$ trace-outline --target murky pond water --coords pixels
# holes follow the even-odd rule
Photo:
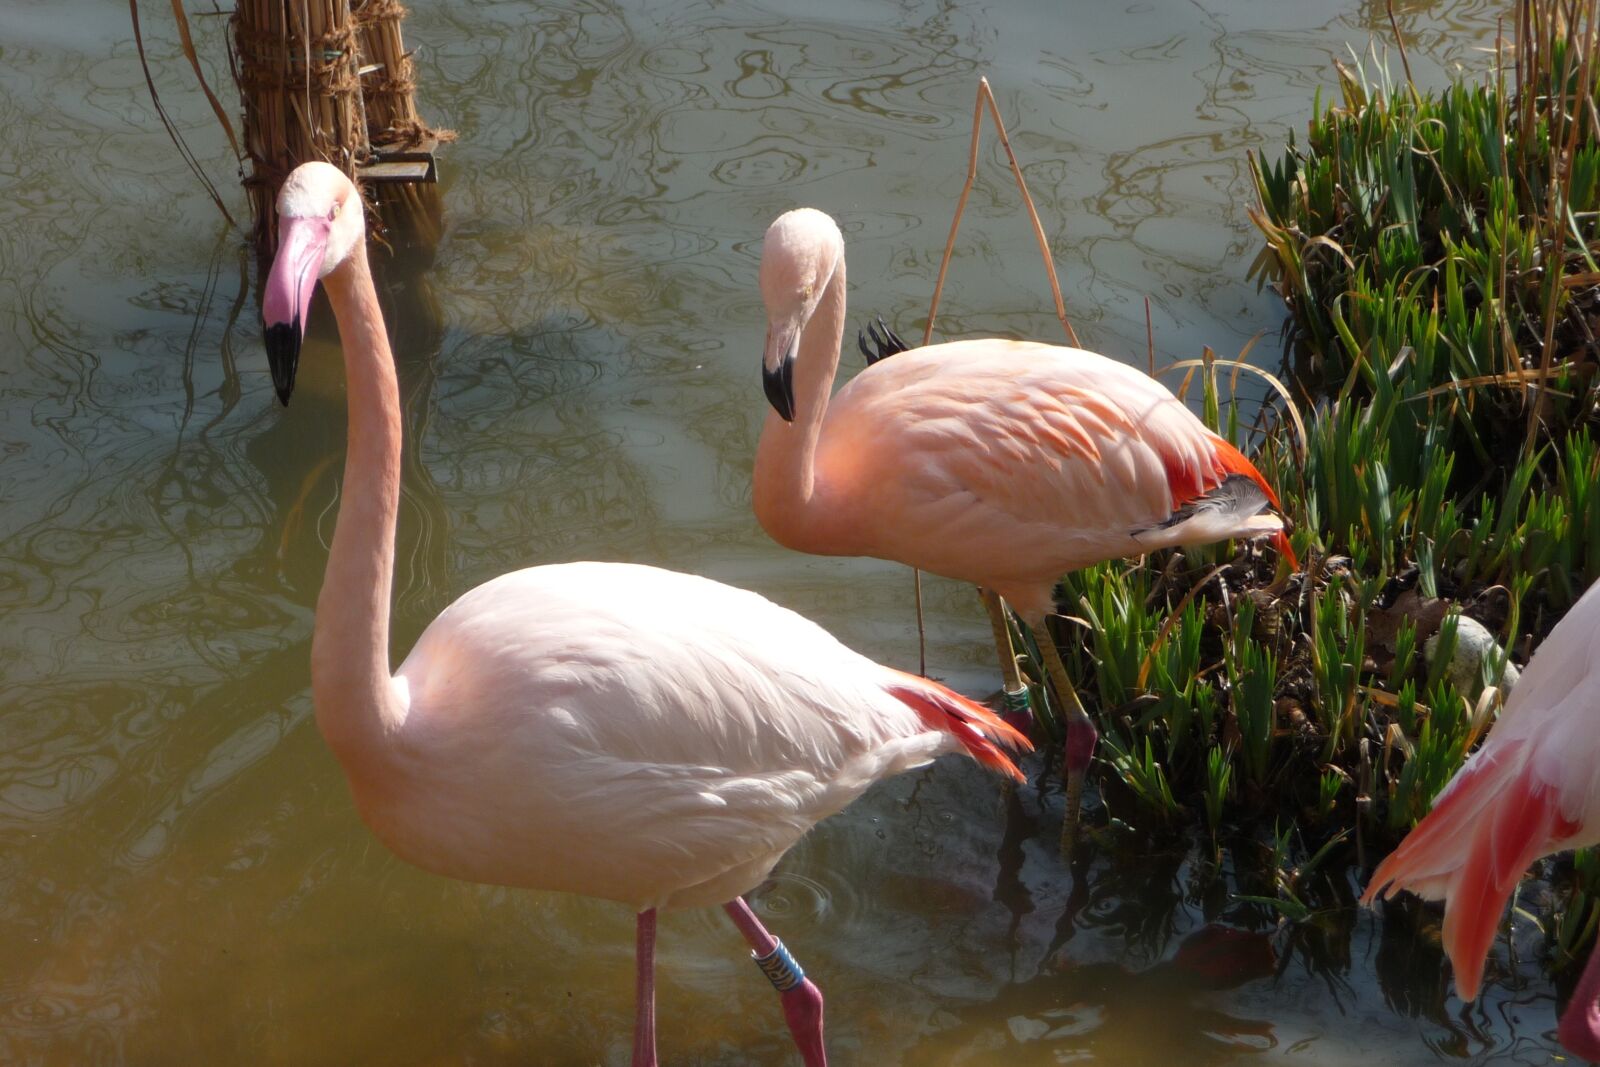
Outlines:
[[[248,259],[179,161],[152,113],[122,9],[82,1],[11,0],[0,21],[0,682],[0,1061],[7,1063],[624,1064],[631,1020],[632,916],[612,904],[451,883],[402,866],[368,836],[309,717],[308,642],[343,455],[342,372],[327,317],[306,351],[294,407],[275,407],[259,340]],[[1058,255],[1070,311],[1086,345],[1143,362],[1147,296],[1161,359],[1237,351],[1279,313],[1245,276],[1253,251],[1245,151],[1276,152],[1346,48],[1388,31],[1383,4],[1323,1],[1102,5],[836,3],[788,13],[752,3],[416,3],[405,32],[419,50],[424,113],[461,133],[443,161],[446,234],[430,267],[390,271],[385,296],[405,389],[409,438],[397,589],[397,656],[441,607],[476,582],[516,566],[588,557],[657,563],[760,589],[886,663],[916,665],[909,572],[882,562],[797,557],[766,541],[748,511],[748,476],[763,405],[756,366],[765,323],[753,281],[760,234],[773,215],[800,202],[830,210],[848,233],[853,318],[879,313],[910,330],[925,308],[963,169],[976,78],[991,76]],[[1002,800],[996,782],[960,760],[880,786],[793,851],[756,903],[829,993],[830,1050],[839,1064],[1520,1062],[1551,1059],[1555,992],[1533,963],[1533,927],[1522,919],[1475,1006],[1452,999],[1437,947],[1350,910],[1306,934],[1272,934],[1264,916],[1219,897],[1181,856],[1103,856],[1070,870],[1055,856],[1056,786]],[[719,912],[666,917],[658,958],[664,1063],[792,1063],[775,1001]],[[951,333],[1059,337],[1029,231],[992,150],[967,221],[941,325]],[[930,671],[980,695],[996,685],[985,623],[968,588],[929,582]],[[1458,62],[1479,69],[1499,10],[1486,4],[1400,4],[1419,80]],[[240,205],[226,151],[183,67],[163,5],[144,6],[162,96],[210,172]],[[226,19],[194,12],[202,50],[219,60]]]

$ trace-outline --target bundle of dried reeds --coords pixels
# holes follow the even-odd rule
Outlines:
[[[359,30],[359,42],[363,58],[362,87],[369,136],[375,146],[403,145],[413,146],[435,135],[418,116],[414,100],[414,69],[410,53],[405,50],[399,25],[407,13],[398,0],[354,0],[354,14]]]
[[[360,72],[369,141],[375,150],[416,149],[430,153],[440,141],[454,139],[453,131],[432,129],[420,117],[415,102],[414,63],[403,42],[400,23],[407,13],[398,0],[353,0],[363,62]],[[372,187],[372,195],[389,225],[389,239],[402,241],[412,246],[433,248],[442,232],[442,206],[436,185],[400,181]]]
[[[250,169],[244,180],[253,207],[256,240],[267,250],[275,245],[274,195],[291,169],[308,160],[327,160],[358,181],[360,168],[384,148],[420,147],[430,151],[441,135],[424,124],[414,104],[413,62],[402,41],[399,24],[406,12],[397,0],[238,0],[232,21],[233,66],[245,110],[245,151]],[[400,183],[380,199],[393,218],[406,220],[411,240],[430,245],[440,229],[437,191]]]
[[[274,197],[285,176],[299,163],[319,159],[334,164],[352,176],[369,149],[359,89],[357,35],[347,0],[239,0],[232,20],[234,65],[245,113],[245,150],[251,169],[245,180],[256,222],[256,238],[268,248],[275,243]]]

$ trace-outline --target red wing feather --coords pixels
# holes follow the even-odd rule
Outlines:
[[[1000,744],[1014,751],[1028,751],[1033,747],[1027,738],[985,707],[934,682],[893,670],[895,681],[885,687],[886,692],[911,708],[928,728],[952,734],[976,761],[1022,782],[1025,778]]]

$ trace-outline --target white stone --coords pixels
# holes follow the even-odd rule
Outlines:
[[[1475,700],[1482,689],[1481,666],[1486,657],[1501,655],[1501,647],[1491,632],[1475,619],[1463,616],[1457,620],[1456,638],[1453,655],[1446,673],[1459,692],[1471,700]],[[1508,697],[1521,673],[1516,665],[1507,658],[1503,673],[1498,683],[1503,697]],[[1440,634],[1436,633],[1425,641],[1424,652],[1430,667],[1435,658],[1440,638]]]

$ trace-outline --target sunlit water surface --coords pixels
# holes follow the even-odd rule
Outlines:
[[[631,1023],[632,917],[614,904],[452,883],[402,866],[366,834],[310,718],[308,656],[313,603],[335,514],[343,430],[342,366],[322,307],[291,409],[274,405],[255,319],[252,267],[159,130],[121,8],[78,0],[10,0],[0,26],[0,687],[0,1063],[625,1064]],[[975,79],[991,77],[1057,253],[1070,312],[1086,345],[1144,364],[1147,297],[1160,361],[1239,349],[1281,317],[1245,274],[1254,252],[1246,151],[1276,152],[1332,78],[1329,60],[1388,32],[1382,4],[1315,0],[1107,5],[831,3],[789,15],[752,3],[416,3],[408,23],[427,116],[461,133],[442,161],[446,232],[433,265],[388,270],[385,297],[406,395],[408,444],[397,592],[396,656],[444,604],[480,580],[521,565],[592,557],[667,565],[761,590],[886,663],[916,667],[909,572],[885,562],[798,557],[765,540],[748,509],[750,461],[764,407],[756,367],[765,324],[754,282],[760,234],[781,209],[811,203],[839,217],[849,242],[852,311],[917,332],[964,169]],[[837,1064],[1548,1062],[1556,995],[1531,962],[1538,938],[1520,919],[1515,954],[1500,946],[1478,1005],[1454,1000],[1435,944],[1351,911],[1295,934],[1205,882],[1182,856],[1102,856],[1069,871],[1054,854],[1060,800],[1055,782],[1002,801],[996,781],[955,758],[882,786],[796,847],[755,901],[829,994],[829,1046]],[[775,1000],[718,912],[667,916],[659,950],[661,1054],[671,1064],[793,1063]],[[988,150],[940,321],[948,335],[1060,336],[1011,181]],[[1454,63],[1481,69],[1499,9],[1478,3],[1398,6],[1419,79],[1435,85]],[[980,696],[996,686],[986,628],[969,588],[929,582],[929,670]],[[146,4],[146,31],[162,97],[236,210],[243,209],[225,147],[186,71],[164,5]],[[193,11],[201,48],[222,87],[224,18]]]

